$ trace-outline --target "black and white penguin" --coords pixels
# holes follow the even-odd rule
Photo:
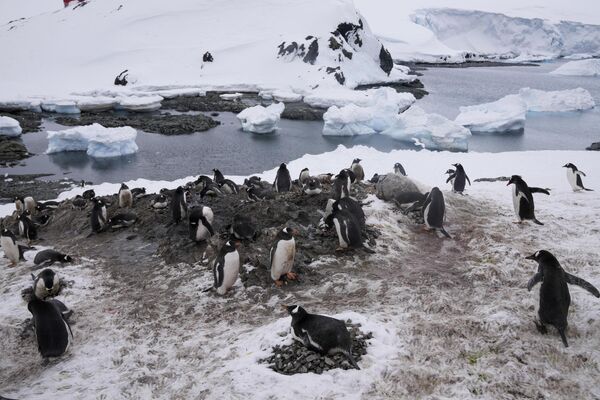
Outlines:
[[[32,220],[30,219],[30,215],[28,210],[24,211],[19,217],[19,224],[18,222],[19,232],[20,236],[24,237],[29,241],[37,239],[37,230]]]
[[[16,198],[15,196],[15,208],[18,214],[21,214],[24,210],[24,201],[23,197],[21,197],[17,196]]]
[[[322,191],[321,184],[319,180],[313,177],[309,177],[307,181],[303,184],[302,188],[303,192],[304,193],[308,195],[316,195],[321,193]]]
[[[214,288],[216,289],[218,294],[223,295],[234,285],[239,275],[240,263],[240,256],[237,249],[239,243],[227,241],[220,249],[213,263]]]
[[[270,253],[270,257],[271,277],[275,283],[276,286],[280,287],[284,284],[281,278],[284,274],[289,280],[297,280],[297,274],[292,272],[295,257],[296,249],[294,236],[298,233],[294,228],[285,227],[279,231],[271,248]]]
[[[225,180],[225,178],[221,171],[217,169],[213,169],[214,179],[214,181],[218,184],[220,184],[224,182]]]
[[[127,185],[123,183],[122,183],[118,193],[118,199],[119,199],[118,203],[120,208],[131,208],[133,205],[133,195],[131,191]]]
[[[35,329],[39,352],[41,353],[42,357],[58,357],[64,354],[67,350],[71,342],[72,332],[63,312],[56,302],[52,301],[46,301],[35,298],[28,302],[28,309],[32,315],[33,324]]]
[[[34,259],[34,263],[36,266],[45,265],[50,266],[56,262],[65,263],[69,263],[74,261],[71,256],[65,254],[55,250],[51,249],[46,249],[37,253]]]
[[[262,186],[251,185],[246,188],[247,197],[249,201],[257,201],[269,199],[274,199],[275,195],[271,187],[267,188]]]
[[[360,229],[364,229],[366,222],[366,218],[363,210],[361,204],[357,201],[349,197],[345,197],[337,201],[333,199],[328,199],[328,200],[323,217],[325,221],[334,211],[346,211],[353,215],[356,219],[359,224]]]
[[[298,182],[301,187],[303,187],[310,177],[309,169],[307,168],[303,168],[300,173],[299,177]]]
[[[177,224],[182,221],[185,216],[187,216],[187,206],[186,195],[182,186],[177,187],[172,196],[171,203],[171,208],[173,221]]]
[[[546,324],[553,325],[558,331],[565,347],[568,347],[568,342],[566,336],[566,331],[568,324],[567,320],[570,303],[570,295],[567,283],[576,284],[587,290],[596,297],[600,297],[600,292],[592,285],[587,281],[565,272],[558,261],[553,254],[545,250],[541,250],[525,258],[538,262],[538,271],[528,283],[528,291],[537,283],[541,281],[539,311],[538,309],[539,322],[536,321],[536,325],[541,334],[547,333]]]
[[[350,188],[351,180],[348,174],[348,170],[342,170],[335,178],[333,182],[333,192],[335,200],[339,200],[342,198],[349,197],[350,193]]]
[[[95,191],[92,189],[88,189],[90,190],[87,190],[82,193],[82,197],[87,200],[90,200],[96,197],[95,195]]]
[[[34,293],[35,297],[41,300],[46,300],[47,298],[57,296],[60,290],[60,281],[58,275],[51,269],[46,268],[40,272],[37,276],[31,275],[34,281],[33,285]]]
[[[457,172],[453,169],[449,169],[444,173],[449,176],[448,177],[447,183],[450,183],[450,186],[453,187],[454,185],[454,180],[455,172]]]
[[[24,253],[28,251],[35,250],[37,249],[34,247],[23,245],[18,245],[19,253],[19,260],[22,261],[26,261],[24,257]]]
[[[52,216],[51,214],[39,214],[33,217],[33,221],[36,226],[46,226],[49,222],[51,220]]]
[[[323,174],[318,174],[316,178],[323,184],[331,184],[332,182],[332,178],[334,174],[330,173],[325,173]]]
[[[146,194],[146,189],[143,187],[139,188],[135,188],[131,189],[131,193],[135,199],[139,199],[145,196]]]
[[[116,229],[128,227],[132,225],[136,222],[138,218],[136,214],[132,212],[122,212],[114,215],[108,219],[107,224],[111,229]]]
[[[397,175],[407,176],[407,175],[404,168],[401,163],[395,163],[394,166],[394,173]]]
[[[80,195],[76,195],[74,199],[72,200],[72,204],[73,208],[80,209],[81,209],[85,208],[87,204],[87,200]]]
[[[462,194],[465,188],[467,181],[471,185],[470,180],[465,171],[463,167],[460,163],[454,164],[453,165],[456,169],[447,179],[446,183],[453,181],[452,186],[454,192]]]
[[[347,168],[343,169],[343,171],[345,171],[347,176],[349,177],[350,181],[350,183],[355,183],[356,179],[356,176],[352,170],[353,169]]]
[[[60,204],[59,202],[55,201],[47,201],[45,202],[38,202],[36,206],[36,210],[42,212],[46,210],[53,210],[57,208]]]
[[[214,180],[217,184],[221,192],[225,194],[236,194],[239,192],[239,188],[237,184],[230,180],[225,178],[221,172],[217,169],[213,169],[214,175]]]
[[[514,209],[520,223],[524,220],[530,220],[539,225],[544,225],[535,218],[535,207],[532,193],[543,193],[550,196],[549,190],[533,187],[529,187],[525,181],[518,175],[513,175],[507,184],[508,185],[514,184],[512,194]]]
[[[205,241],[215,234],[212,225],[214,217],[212,209],[206,206],[200,206],[192,209],[189,215],[189,231],[190,239],[197,242]]]
[[[273,184],[275,191],[281,193],[290,191],[292,187],[292,182],[290,174],[285,163],[281,163],[276,176],[275,180]]]
[[[332,355],[340,353],[344,355],[354,369],[360,369],[352,355],[352,340],[344,322],[340,320],[330,317],[316,314],[309,314],[302,307],[295,305],[290,306],[284,306],[292,317],[291,327],[294,339],[300,342],[309,349],[324,355]]]
[[[325,223],[329,226],[334,226],[338,237],[339,244],[338,251],[349,249],[358,249],[362,248],[369,253],[374,253],[374,251],[364,246],[360,223],[356,217],[349,211],[344,209],[340,210],[334,208],[332,213],[325,219]]]
[[[3,228],[0,234],[0,243],[5,256],[11,262],[11,266],[15,266],[20,260],[20,255],[19,246],[16,241],[16,238],[12,231],[9,230],[9,229]]]
[[[567,164],[562,167],[567,168],[567,173],[566,171],[568,181],[574,191],[578,191],[582,190],[589,191],[593,191],[593,189],[586,188],[583,186],[582,177],[587,175],[582,171],[578,170],[578,169],[572,162]]]
[[[104,229],[106,225],[108,220],[107,215],[107,211],[106,206],[103,200],[99,198],[95,198],[92,203],[94,204],[90,218],[91,226],[93,232],[96,233],[100,232]]]
[[[254,240],[257,234],[256,227],[249,215],[237,214],[233,216],[233,221],[230,227],[230,232],[236,239],[243,240]]]
[[[210,184],[214,184],[214,180],[209,177],[205,175],[201,175],[194,181],[194,185],[196,186],[196,189],[201,191],[206,185]]]
[[[374,184],[379,182],[382,178],[383,177],[378,174],[379,173],[375,173],[371,179],[370,178],[369,182]],[[387,175],[383,175],[384,178]]]
[[[433,187],[427,196],[423,205],[423,217],[427,228],[429,229],[440,230],[447,238],[451,238],[444,228],[443,224],[445,217],[445,202],[443,194],[437,187]]]
[[[364,176],[365,177],[363,168],[360,163],[362,160],[358,158],[354,159],[351,165],[350,170],[354,173],[356,182],[360,182],[364,180]]]
[[[163,194],[157,194],[151,201],[151,207],[155,209],[163,209],[167,207],[168,205],[168,197]]]
[[[220,196],[224,194],[220,186],[214,182],[211,181],[210,183],[205,183],[200,193],[200,197],[203,198],[206,196],[212,196],[210,197]]]

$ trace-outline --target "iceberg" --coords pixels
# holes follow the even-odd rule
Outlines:
[[[248,108],[237,114],[237,117],[240,121],[244,131],[256,133],[269,133],[275,131],[277,122],[280,120],[281,113],[283,112],[285,107],[284,103],[275,103],[265,107],[259,105]]]
[[[396,102],[400,107],[407,108],[416,101],[415,97],[409,93],[397,93],[394,89],[387,87],[380,87],[380,88],[364,90],[352,90],[341,88],[316,89],[309,94],[304,96],[304,102],[313,107],[328,108],[332,106],[342,107],[350,104],[354,104],[358,106],[365,107],[373,106],[376,102],[380,101],[382,96],[386,97],[390,101]]]
[[[527,110],[527,103],[518,95],[508,95],[496,101],[477,105],[460,107],[460,114],[456,117],[455,122],[470,129],[473,133],[498,133],[516,131],[524,129]]]
[[[134,112],[150,112],[155,111],[161,108],[161,103],[164,97],[156,95],[151,96],[136,96],[122,97],[118,99],[118,106],[115,107],[116,109]]]
[[[555,70],[550,72],[550,74],[560,75],[575,76],[587,76],[596,77],[600,76],[600,59],[588,59],[584,60],[571,61],[566,63],[559,67]]]
[[[135,153],[139,150],[135,140],[138,132],[131,127],[106,128],[97,123],[92,125],[82,126],[72,128],[61,131],[49,131],[48,136],[49,144],[46,153],[49,154],[68,151],[85,151],[89,156],[98,158],[122,156]]]
[[[18,121],[12,118],[4,116],[0,116],[0,136],[16,137],[22,134],[22,130]]]
[[[595,107],[595,102],[591,94],[587,90],[580,87],[575,89],[555,91],[546,91],[528,88],[520,88],[519,95],[527,105],[527,111],[544,112],[561,112],[585,110],[590,109]]]

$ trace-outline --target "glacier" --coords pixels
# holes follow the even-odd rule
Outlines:
[[[12,137],[16,137],[21,135],[22,131],[21,127],[18,121],[12,118],[4,116],[0,116],[0,136]]]
[[[274,103],[266,107],[259,105],[247,108],[238,114],[237,117],[240,121],[244,131],[263,134],[274,132],[277,128],[277,124],[285,107],[284,103]]]
[[[75,127],[60,131],[49,131],[47,137],[49,141],[46,153],[49,154],[70,151],[85,151],[89,156],[98,158],[115,157],[132,154],[138,152],[138,147],[135,141],[138,132],[134,128],[130,127],[106,128],[99,124],[95,124]]]

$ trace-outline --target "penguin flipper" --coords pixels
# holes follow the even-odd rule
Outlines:
[[[592,189],[583,187],[585,188],[582,188],[586,191],[595,191]]]
[[[537,224],[539,225],[543,225],[545,224],[541,222],[535,218],[533,218],[532,221]]]
[[[468,175],[465,174],[465,177],[471,187],[471,183],[469,178]]]
[[[530,290],[537,284],[542,281],[543,281],[543,274],[542,272],[538,272],[528,281],[527,286],[528,291],[532,291]]]
[[[585,177],[586,177],[586,174],[582,171],[579,170],[574,173],[579,174]]]
[[[449,176],[446,181],[447,184],[449,182],[456,177],[456,173],[454,173],[450,175]]]
[[[565,332],[565,328],[564,327],[562,328],[557,328],[559,333],[561,337],[561,339],[565,347],[569,347]]]
[[[579,286],[584,289],[586,290],[594,296],[598,298],[600,298],[600,291],[590,283],[581,278],[578,277],[569,273],[565,272],[565,279],[567,283]]]
[[[546,189],[534,187],[529,187],[531,193],[542,193],[548,195],[550,195],[549,189]]]

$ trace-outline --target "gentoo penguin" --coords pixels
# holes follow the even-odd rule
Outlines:
[[[72,204],[73,208],[81,209],[85,208],[87,204],[87,200],[80,195],[76,195],[74,199],[72,200]]]
[[[298,182],[301,187],[303,187],[310,177],[309,169],[307,168],[303,168],[300,173],[299,177]]]
[[[106,206],[103,200],[96,197],[93,201],[94,204],[90,218],[92,231],[96,233],[100,232],[104,229],[106,225],[108,220],[107,215],[107,211]]]
[[[507,184],[508,185],[514,184],[512,195],[514,208],[516,214],[519,220],[518,223],[520,223],[524,220],[530,220],[539,225],[544,225],[536,219],[534,211],[535,211],[534,201],[532,193],[543,193],[547,195],[550,194],[548,190],[534,187],[528,187],[527,183],[518,175],[513,175]]]
[[[51,219],[52,216],[49,214],[39,214],[33,217],[33,219],[34,225],[38,226],[42,226],[42,227],[47,225]]]
[[[37,276],[31,275],[34,281],[33,285],[35,297],[41,300],[45,300],[49,297],[53,297],[59,294],[60,288],[60,281],[58,276],[53,270],[46,268],[40,272]]]
[[[172,217],[174,222],[177,224],[187,215],[187,207],[186,196],[183,187],[179,186],[174,192],[172,196],[171,203]]]
[[[240,261],[240,256],[237,250],[239,243],[230,241],[227,241],[220,249],[213,264],[214,287],[217,291],[218,294],[223,295],[234,285],[239,275]]]
[[[189,215],[189,231],[190,239],[197,242],[205,241],[215,234],[212,225],[214,217],[212,209],[206,206],[200,206],[192,209]]]
[[[284,284],[281,278],[284,274],[290,280],[296,280],[298,274],[291,272],[294,264],[296,249],[294,236],[298,233],[294,228],[285,227],[279,231],[275,238],[275,242],[272,246],[270,252],[271,277],[274,281],[276,286],[280,287]]]
[[[230,180],[225,178],[221,172],[217,169],[213,169],[214,175],[214,180],[217,184],[221,192],[225,194],[237,194],[239,191],[237,184]]]
[[[20,258],[20,254],[18,245],[16,241],[16,237],[11,230],[4,228],[6,229],[2,229],[0,236],[0,243],[5,255],[11,262],[11,266],[15,266],[19,262]]]
[[[15,196],[15,207],[18,214],[21,214],[24,210],[24,201],[23,197],[21,197],[17,196],[16,198]]]
[[[95,191],[92,189],[90,189],[83,192],[82,197],[85,199],[90,200],[96,197],[95,195]]]
[[[365,225],[366,219],[364,212],[360,203],[350,197],[346,197],[336,201],[333,199],[328,199],[327,206],[326,204],[325,212],[323,216],[325,220],[335,211],[346,211],[353,215],[356,219],[359,224],[360,229],[364,229]]]
[[[364,180],[364,172],[363,168],[360,163],[362,160],[358,158],[357,158],[355,159],[354,159],[351,165],[350,170],[354,173],[356,182],[360,182]]]
[[[135,213],[131,212],[122,212],[116,214],[109,218],[106,225],[113,229],[117,229],[131,226],[136,222],[138,217]]]
[[[30,218],[29,210],[24,211],[19,217],[19,224],[18,222],[19,232],[20,236],[24,237],[29,241],[37,239],[37,230],[34,223]]]
[[[545,325],[550,324],[557,328],[565,347],[569,347],[566,336],[567,320],[570,303],[570,295],[567,283],[574,283],[586,289],[596,297],[600,297],[600,293],[594,286],[582,279],[566,273],[561,266],[557,259],[549,252],[545,250],[541,250],[525,258],[538,262],[538,271],[528,284],[529,291],[537,282],[541,281],[539,311],[538,309],[539,322],[536,321],[536,325],[541,334],[547,333]]]
[[[58,307],[56,302],[50,301],[45,301],[35,298],[28,302],[28,310],[31,312],[37,340],[39,353],[44,357],[58,357],[64,354],[69,347],[72,335],[70,327],[63,314],[62,310]]]
[[[34,247],[22,245],[18,245],[19,253],[19,260],[22,261],[26,261],[24,257],[24,253],[28,251],[35,250],[36,248]]]
[[[214,184],[214,180],[209,177],[205,175],[200,175],[193,184],[196,186],[196,189],[201,191],[206,185],[210,184]]]
[[[58,208],[58,207],[60,203],[56,201],[48,201],[44,202],[38,202],[36,206],[36,211],[40,211],[41,212],[47,210],[52,210]]]
[[[219,185],[211,181],[210,183],[205,183],[200,193],[200,197],[203,198],[206,196],[219,196],[224,194]]]
[[[290,191],[292,186],[292,182],[290,174],[285,163],[281,163],[276,176],[275,180],[273,184],[275,191],[281,193]]]
[[[334,198],[335,200],[339,200],[342,198],[349,197],[351,180],[348,174],[348,170],[342,170],[335,178],[333,182],[333,186]]]
[[[394,173],[397,175],[407,176],[407,175],[404,168],[401,163],[395,163],[394,168]]]
[[[569,183],[574,191],[578,191],[582,190],[589,191],[593,191],[593,189],[585,188],[583,184],[581,176],[587,176],[583,171],[579,171],[577,167],[571,163],[566,164],[562,167],[567,168],[567,178]]]
[[[29,196],[24,198],[24,209],[30,212],[31,216],[32,215],[35,213],[36,209],[36,203],[33,197]]]
[[[157,194],[151,201],[151,207],[155,209],[163,209],[167,207],[168,205],[168,197],[163,194]]]
[[[251,185],[246,188],[246,193],[249,201],[256,201],[275,198],[275,195],[271,187],[267,188],[261,186]]]
[[[360,223],[358,220],[350,211],[346,210],[333,209],[333,212],[325,219],[325,223],[329,226],[334,226],[338,237],[339,243],[338,251],[349,249],[358,249],[362,248],[369,253],[374,253],[374,251],[364,246]]]
[[[134,198],[137,199],[144,197],[146,194],[146,189],[143,187],[139,188],[135,188],[131,189],[131,192]]]
[[[315,195],[320,194],[322,190],[321,188],[321,184],[319,180],[313,177],[309,177],[305,182],[302,187],[303,193],[307,194],[308,195]]]
[[[213,169],[214,177],[214,181],[218,184],[220,184],[224,182],[225,180],[225,178],[221,171],[217,169]]]
[[[119,205],[120,208],[131,208],[133,205],[133,195],[131,191],[126,184],[122,183],[118,193]]]
[[[350,183],[354,183],[356,180],[356,176],[352,170],[353,169],[347,168],[346,168],[342,171],[345,171],[347,176],[349,177],[350,181]]]
[[[371,179],[370,178],[369,182],[374,184],[379,182],[382,178],[383,177],[376,173],[375,173]],[[385,175],[382,176],[385,177]]]
[[[449,176],[448,177],[447,183],[450,183],[450,186],[454,187],[454,180],[455,172],[457,172],[453,169],[449,169],[444,173]]]
[[[331,184],[332,182],[332,178],[334,174],[330,173],[325,173],[323,174],[318,174],[316,178],[323,184]]]
[[[252,240],[256,237],[257,233],[255,225],[252,220],[248,215],[241,214],[237,214],[233,216],[233,221],[230,227],[230,232],[236,239],[243,240]]]
[[[453,165],[456,169],[447,179],[446,183],[453,181],[452,187],[454,192],[462,194],[465,188],[467,181],[471,185],[470,180],[465,171],[463,167],[460,163],[454,164]]]
[[[284,306],[290,314],[292,318],[291,326],[294,339],[300,342],[309,349],[318,353],[332,355],[340,353],[344,355],[354,369],[360,369],[352,355],[352,339],[343,321],[326,316],[307,313],[305,309],[296,305]]]
[[[443,194],[437,187],[433,187],[427,196],[423,205],[423,217],[427,228],[439,230],[448,238],[452,238],[446,231],[443,226],[445,215],[445,203]]]
[[[37,253],[34,258],[34,262],[35,266],[46,265],[50,266],[56,262],[65,263],[69,263],[74,261],[71,256],[62,253],[52,249],[46,249]]]

